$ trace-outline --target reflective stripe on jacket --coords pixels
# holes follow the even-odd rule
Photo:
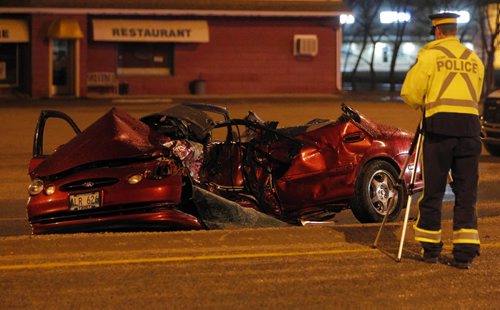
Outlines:
[[[419,53],[417,61],[407,74],[401,90],[401,95],[405,102],[414,108],[425,106],[425,119],[439,113],[454,113],[479,115],[478,104],[481,93],[484,75],[484,66],[476,54],[461,44],[456,37],[448,37],[427,43]]]

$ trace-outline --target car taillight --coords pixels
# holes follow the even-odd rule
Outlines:
[[[30,195],[36,195],[43,191],[44,186],[44,182],[40,179],[35,179],[29,184],[28,188],[28,191]]]

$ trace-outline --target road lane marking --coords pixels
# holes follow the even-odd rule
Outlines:
[[[364,249],[342,250],[308,251],[309,252],[282,252],[260,253],[246,253],[238,254],[216,255],[192,256],[179,256],[173,257],[151,258],[126,259],[114,260],[89,261],[73,262],[59,262],[49,263],[29,264],[7,265],[0,265],[0,270],[38,269],[48,268],[69,267],[94,266],[101,265],[135,264],[146,263],[157,263],[176,262],[197,261],[214,260],[255,258],[278,257],[303,256],[320,255],[328,255],[348,253],[357,253],[374,251],[374,249],[368,248],[362,248]]]
[[[374,252],[378,249],[368,248],[361,248],[363,249],[339,250],[309,251],[303,252],[281,252],[259,253],[246,253],[238,254],[216,255],[192,256],[180,256],[156,258],[121,259],[117,260],[104,260],[92,261],[70,262],[61,262],[30,264],[0,265],[0,270],[42,269],[46,269],[66,267],[79,267],[90,266],[109,265],[130,264],[153,263],[181,262],[215,260],[244,259],[278,257],[308,256],[321,255],[330,255],[350,253],[359,253]],[[500,243],[490,243],[488,244],[482,244],[481,247],[492,248],[500,248]]]

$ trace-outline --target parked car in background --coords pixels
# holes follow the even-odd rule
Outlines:
[[[358,112],[346,105],[341,105],[342,114],[336,119],[315,119],[305,124],[280,128],[277,121],[264,121],[252,111],[243,119],[232,119],[225,108],[215,105],[185,103],[145,116],[138,120],[117,109],[113,109],[82,132],[68,115],[57,111],[42,111],[37,125],[29,171],[32,181],[29,187],[28,218],[34,233],[128,229],[207,229],[207,215],[214,197],[228,208],[257,211],[287,224],[301,225],[309,221],[327,221],[344,209],[350,209],[360,222],[380,222],[388,211],[388,220],[395,220],[406,203],[405,186],[398,186],[398,178],[408,154],[414,135],[400,129],[372,122]],[[52,118],[63,120],[74,131],[75,137],[57,148],[53,154],[44,154],[44,125]],[[422,187],[419,169],[410,165],[403,174],[406,184],[413,168],[417,170],[416,192]],[[194,195],[209,195],[211,199],[200,199]]]
[[[495,91],[488,95],[484,103],[483,110],[481,118],[481,137],[483,144],[488,152],[492,155],[496,156],[500,156],[500,89]]]

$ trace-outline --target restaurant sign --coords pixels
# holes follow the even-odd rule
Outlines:
[[[184,20],[180,21],[148,20],[129,20],[119,19],[115,20],[93,19],[93,40],[98,41],[138,42],[209,42],[208,25],[206,21],[188,21]]]
[[[7,19],[0,19],[0,43],[8,43],[13,42],[18,43],[25,42],[29,42],[29,34],[28,25],[25,20]]]

